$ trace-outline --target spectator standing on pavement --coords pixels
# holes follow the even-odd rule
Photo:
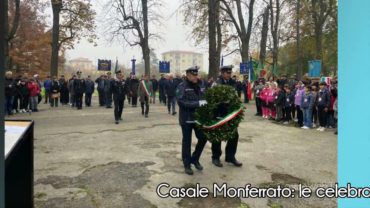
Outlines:
[[[159,83],[158,85],[158,80],[157,80],[155,75],[153,75],[151,81],[153,88],[153,92],[151,97],[150,102],[151,103],[155,104],[157,91],[158,91]]]
[[[44,82],[45,98],[44,104],[45,104],[49,103],[50,99],[51,85],[51,81],[50,76],[47,76],[45,81]]]
[[[175,115],[176,113],[176,93],[177,83],[173,78],[173,74],[169,75],[169,81],[168,79],[165,85],[165,92],[167,100],[168,115],[169,114],[171,113],[171,106],[172,108],[172,115]]]
[[[92,82],[91,77],[89,74],[87,78],[85,81],[85,106],[87,107],[91,107],[92,94],[93,94],[95,90],[95,86],[93,80]]]
[[[31,78],[29,83],[27,85],[28,91],[29,89],[30,101],[30,110],[32,110],[32,112],[38,112],[38,94],[40,93],[40,89],[38,84],[36,83],[34,78]]]
[[[50,103],[51,107],[58,107],[59,96],[60,90],[60,85],[59,81],[58,81],[56,76],[53,76],[53,80],[51,81],[50,96]]]

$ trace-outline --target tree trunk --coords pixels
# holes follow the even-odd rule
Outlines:
[[[53,19],[52,38],[52,47],[51,62],[50,75],[53,76],[58,76],[58,67],[59,49],[59,45],[60,17],[60,13],[62,6],[62,1],[55,1],[55,2],[52,0]]]
[[[279,36],[278,32],[279,24],[280,6],[279,0],[275,0],[276,13],[274,16],[274,12],[272,0],[270,0],[270,21],[271,33],[273,40],[273,47],[272,51],[273,61],[273,69],[277,67],[278,61],[278,54]]]
[[[217,51],[217,27],[216,29],[217,23],[216,24],[217,16],[217,4],[218,0],[208,0],[208,25],[209,35],[208,33],[209,39],[209,72],[208,76],[209,78],[213,77],[215,79],[217,78],[219,70],[219,63],[216,61],[220,59],[218,56]]]
[[[5,35],[3,40],[5,41],[4,50],[4,69],[9,70],[8,62],[9,60],[9,49],[8,34],[9,30],[8,17],[8,0],[5,0],[2,2],[4,7],[4,11],[3,11],[5,15],[3,16],[4,20],[4,35]]]
[[[221,65],[220,62],[222,47],[222,26],[220,22],[220,5],[219,1],[217,1],[216,16],[216,23],[217,25],[216,29],[217,33],[217,45],[216,49],[217,53],[216,58],[216,62],[217,66],[219,66]]]
[[[295,78],[301,79],[303,74],[302,73],[302,61],[301,57],[300,34],[300,0],[296,0],[296,36],[296,44],[297,62],[297,66],[296,73],[297,77]]]
[[[259,56],[260,62],[262,65],[263,68],[264,66],[264,65],[266,57],[266,47],[267,43],[268,29],[269,11],[268,7],[267,9],[266,7],[263,16],[263,20],[261,36],[260,50],[260,54]]]
[[[150,78],[150,54],[149,41],[148,22],[148,1],[146,0],[141,0],[142,4],[143,20],[144,32],[144,36],[142,48],[144,61],[145,67],[145,75],[149,76]]]

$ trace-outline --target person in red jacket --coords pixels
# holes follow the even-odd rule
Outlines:
[[[269,114],[267,105],[266,100],[268,94],[269,88],[269,84],[266,83],[260,94],[260,97],[262,109],[262,117],[264,118],[268,118],[268,114]]]
[[[29,83],[28,83],[27,87],[29,91],[30,101],[30,110],[32,110],[32,112],[36,112],[38,111],[37,107],[38,103],[38,95],[40,92],[40,88],[36,82],[35,82],[34,78],[31,78]]]

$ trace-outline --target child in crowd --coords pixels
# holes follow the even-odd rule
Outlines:
[[[308,84],[305,88],[305,93],[303,94],[300,107],[303,113],[303,129],[308,129],[312,128],[312,111],[314,106],[314,102],[313,95],[311,91],[311,86],[309,85]]]
[[[276,91],[275,92],[275,98],[276,116],[276,121],[278,122],[283,121],[283,115],[284,117],[283,111],[284,113],[285,100],[285,93],[282,85],[279,85]]]
[[[328,111],[330,106],[330,96],[329,92],[326,87],[326,83],[325,82],[321,82],[319,86],[320,89],[317,95],[317,102],[318,114],[320,126],[317,130],[320,131],[324,131],[327,124]]]
[[[36,82],[35,82],[34,78],[31,78],[29,83],[28,83],[27,87],[29,91],[30,101],[30,109],[34,112],[38,112],[38,107],[37,109],[38,101],[38,95],[40,92],[40,88]]]
[[[27,77],[23,77],[20,83],[20,112],[23,113],[27,112],[28,111],[29,97],[29,90],[27,86],[28,82]]]
[[[312,112],[312,116],[313,118],[312,117],[313,122],[312,127],[315,128],[316,128],[317,123],[318,119],[317,106],[317,102],[318,86],[318,82],[314,83],[313,83],[311,87],[312,89],[313,96],[314,102],[314,107]]]
[[[285,91],[285,95],[284,112],[284,123],[282,124],[290,124],[288,123],[292,120],[292,116],[291,112],[294,105],[294,101],[295,95],[291,90],[288,84],[284,86]]]
[[[268,116],[269,120],[274,120],[276,117],[276,109],[274,105],[275,101],[275,97],[276,85],[274,82],[270,82],[270,87],[267,92],[266,102],[268,109]]]
[[[298,126],[301,127],[303,126],[303,111],[301,109],[302,97],[305,93],[305,89],[304,85],[302,81],[299,81],[297,85],[298,85],[297,88],[295,96],[295,107],[297,116]]]
[[[260,93],[261,106],[262,110],[262,117],[264,118],[268,118],[268,108],[266,100],[268,95],[269,88],[269,84],[266,83],[264,86],[264,87]]]

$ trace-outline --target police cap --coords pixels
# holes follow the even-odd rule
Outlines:
[[[220,67],[221,72],[232,72],[233,65],[226,65],[228,66],[224,66]]]
[[[186,68],[186,73],[190,73],[194,75],[198,75],[199,66],[198,68],[198,66],[194,66],[192,67],[191,67],[187,69]]]

